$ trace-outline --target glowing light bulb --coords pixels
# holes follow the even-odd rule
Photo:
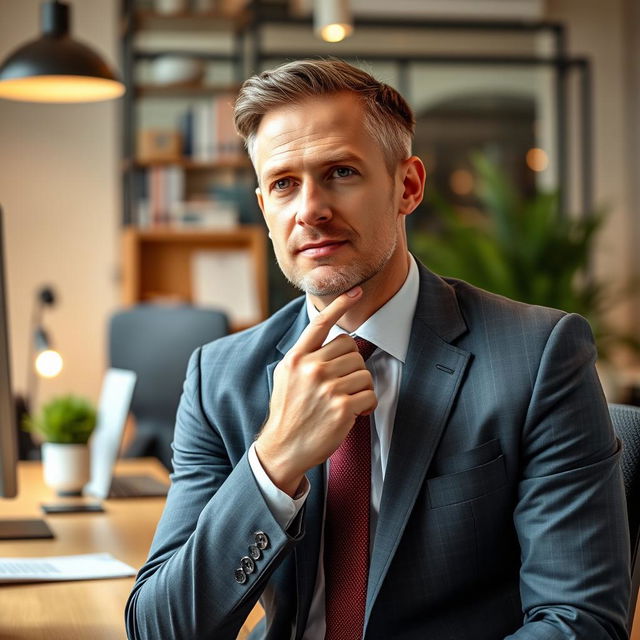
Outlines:
[[[532,171],[539,172],[544,171],[548,167],[549,161],[548,154],[543,149],[534,147],[528,150],[526,154],[526,164]]]
[[[327,42],[340,42],[352,32],[350,25],[334,23],[327,25],[321,29],[321,38]]]
[[[59,374],[63,367],[63,360],[59,353],[53,350],[48,349],[39,353],[35,362],[35,368],[39,375],[46,378],[53,378]]]
[[[464,196],[472,193],[474,188],[474,178],[471,172],[465,169],[457,169],[450,175],[450,187],[452,191],[458,195]]]

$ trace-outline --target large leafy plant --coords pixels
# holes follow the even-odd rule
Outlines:
[[[632,339],[615,333],[604,322],[602,312],[611,301],[612,291],[589,274],[589,265],[597,234],[603,222],[603,215],[593,213],[579,217],[561,215],[557,193],[540,191],[528,198],[521,195],[497,165],[481,154],[473,154],[472,161],[476,176],[475,193],[481,205],[480,210],[472,213],[459,211],[437,194],[431,194],[431,202],[436,213],[439,230],[432,232],[412,232],[411,242],[414,253],[433,270],[443,275],[462,279],[487,290],[524,302],[557,308],[581,314],[589,320],[597,340],[600,354],[605,357],[615,342],[633,343]]]
[[[42,437],[46,442],[66,444],[86,444],[96,424],[96,412],[92,405],[85,399],[72,395],[65,395],[53,399],[42,407],[41,412],[34,417],[26,417],[24,425],[25,429]]]

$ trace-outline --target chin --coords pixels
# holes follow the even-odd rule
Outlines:
[[[294,275],[290,280],[292,284],[306,293],[319,297],[328,296],[337,296],[360,284],[368,277],[358,269],[339,270],[335,268],[317,268],[312,271],[297,277]],[[329,273],[316,273],[320,269],[324,271],[329,271]]]

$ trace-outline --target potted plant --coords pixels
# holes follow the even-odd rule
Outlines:
[[[45,483],[56,490],[59,495],[79,495],[90,477],[90,462],[88,441],[96,424],[96,411],[90,402],[83,398],[72,395],[63,395],[55,398],[43,406],[39,414],[33,417],[26,417],[24,426],[27,430],[36,434],[42,439],[42,456]]]
[[[539,191],[530,197],[523,197],[498,167],[483,154],[477,153],[470,158],[475,172],[475,193],[480,205],[479,210],[458,210],[437,194],[430,194],[438,229],[431,231],[414,231],[410,239],[413,252],[432,269],[442,275],[462,279],[482,288],[522,302],[557,308],[583,315],[590,323],[596,339],[600,358],[606,360],[611,356],[612,347],[623,344],[637,351],[639,344],[632,336],[623,335],[608,324],[604,312],[621,297],[622,290],[596,280],[589,269],[596,239],[604,218],[603,214],[588,212],[580,217],[561,214],[557,192]]]

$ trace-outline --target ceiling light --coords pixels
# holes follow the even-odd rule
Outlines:
[[[314,30],[319,37],[328,42],[337,42],[341,41],[352,33],[353,29],[353,23],[349,4],[349,0],[314,0]]]

